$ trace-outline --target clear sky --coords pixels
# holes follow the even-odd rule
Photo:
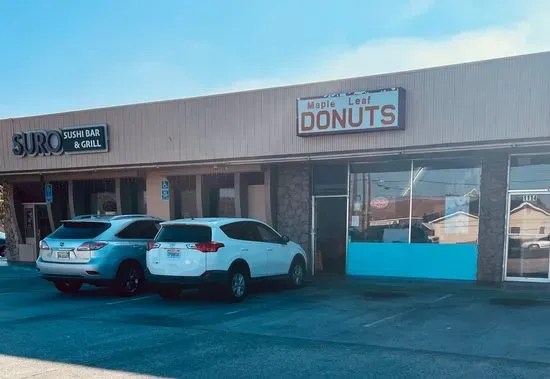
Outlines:
[[[280,0],[275,1],[249,0],[0,0],[0,118],[5,118],[88,108],[185,97],[329,79],[366,75],[550,50],[550,0]]]

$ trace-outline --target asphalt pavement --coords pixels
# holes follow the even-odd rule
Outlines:
[[[377,286],[367,283],[321,279],[300,290],[287,290],[281,285],[264,285],[255,289],[242,304],[228,304],[219,299],[190,291],[175,301],[166,301],[149,292],[133,298],[118,298],[107,290],[86,287],[76,295],[62,295],[50,284],[38,278],[32,267],[0,267],[0,378],[66,378],[75,377],[98,378],[146,377],[203,378],[284,377],[307,378],[516,378],[547,377],[550,370],[550,302],[547,298],[494,291],[462,291],[444,285],[425,288]]]

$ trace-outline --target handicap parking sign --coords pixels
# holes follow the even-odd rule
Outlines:
[[[169,189],[169,181],[167,180],[163,180],[161,183],[161,199],[164,201],[168,201],[170,196]]]
[[[53,201],[53,189],[51,184],[49,183],[48,182],[45,186],[45,200],[47,204],[51,204]]]

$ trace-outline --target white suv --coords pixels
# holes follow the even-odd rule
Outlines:
[[[160,295],[165,298],[177,298],[184,287],[220,286],[232,301],[240,301],[245,297],[250,280],[273,278],[286,278],[293,287],[302,287],[306,271],[306,254],[300,246],[281,235],[264,223],[251,219],[219,218],[187,219],[164,222],[154,241],[149,244],[146,260],[148,280],[157,287]]]

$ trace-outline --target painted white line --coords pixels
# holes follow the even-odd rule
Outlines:
[[[395,318],[399,317],[408,313],[412,311],[413,310],[407,310],[409,311],[402,312],[386,317],[370,323],[363,325],[364,328],[369,328],[373,326],[375,326],[386,321],[391,320]]]
[[[119,304],[136,301],[142,300],[154,297],[156,297],[156,295],[150,295],[148,296],[138,297],[125,300],[122,300],[113,302],[105,303],[105,305],[114,305]]]
[[[245,309],[241,309],[237,310],[225,313],[225,315],[230,315],[238,313],[247,310]]]
[[[404,315],[409,313],[419,308],[414,308],[406,311],[394,314],[378,320],[370,323],[366,324],[363,325],[364,328],[369,328],[377,325],[386,321],[388,321]],[[452,294],[447,294],[432,301],[428,304],[434,304],[449,298],[453,296]]]
[[[445,295],[439,298],[434,300],[433,302],[432,300],[432,303],[436,303],[440,301],[444,300],[453,296],[452,294],[449,294]]]

